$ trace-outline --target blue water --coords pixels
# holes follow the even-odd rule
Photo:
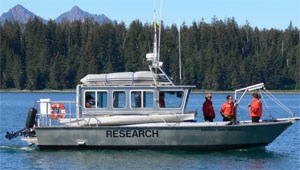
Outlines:
[[[197,152],[175,151],[149,151],[145,150],[133,151],[113,151],[109,150],[81,151],[41,151],[34,147],[30,147],[19,138],[11,140],[4,139],[6,131],[18,130],[24,127],[28,108],[33,107],[34,101],[43,98],[49,98],[52,100],[75,100],[75,93],[0,93],[0,163],[0,169],[100,169],[288,169],[292,170],[296,169],[300,169],[300,122],[298,121],[277,138],[274,142],[264,148],[260,148],[245,150],[239,150],[216,152]],[[276,94],[275,96],[284,104],[290,108],[299,118],[300,114],[300,94]],[[203,122],[201,107],[204,100],[203,94],[190,94],[187,110],[198,110],[198,120]],[[264,105],[264,114],[263,119],[267,119],[271,116],[277,118],[290,116],[274,103],[270,103],[267,99],[268,107]],[[238,119],[249,119],[249,113],[246,107],[248,103],[251,103],[251,96],[246,95],[243,102],[240,103],[238,111]],[[213,94],[213,104],[217,116],[215,120],[222,120],[219,112],[221,105],[225,100],[227,94]]]

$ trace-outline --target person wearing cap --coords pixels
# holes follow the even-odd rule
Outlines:
[[[262,104],[259,99],[260,99],[260,95],[256,92],[252,94],[253,98],[252,100],[252,104],[250,105],[249,103],[248,107],[250,111],[250,116],[252,120],[253,123],[258,123],[260,118],[262,115]]]
[[[220,112],[223,117],[223,121],[231,121],[229,122],[234,123],[236,121],[236,117],[235,110],[236,110],[234,104],[232,100],[233,100],[233,97],[231,95],[227,95],[226,97],[227,101],[224,103],[223,104],[221,108]]]
[[[95,106],[95,100],[94,96],[93,98],[91,94],[87,93],[85,99],[86,102],[85,103],[86,108],[91,108]]]
[[[204,119],[206,121],[213,122],[213,120],[215,117],[215,113],[212,102],[212,96],[209,92],[209,94],[206,94],[205,97],[205,102],[203,103],[203,107],[202,107]]]

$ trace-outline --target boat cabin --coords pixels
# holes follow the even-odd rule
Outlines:
[[[79,117],[103,115],[122,115],[126,114],[130,115],[147,114],[171,113],[178,114],[183,113],[186,106],[191,86],[176,86],[165,77],[161,75],[156,76],[153,72],[147,71],[143,71],[141,72],[129,72],[102,74],[90,74],[80,80],[82,84],[77,86],[77,103],[80,103],[77,107]],[[158,79],[154,80],[155,77]]]

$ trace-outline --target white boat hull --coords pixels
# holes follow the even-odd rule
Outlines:
[[[287,128],[294,123],[295,120],[286,119],[281,121],[254,123],[248,122],[243,122],[236,125],[228,125],[228,122],[204,122],[160,123],[142,124],[136,125],[114,126],[84,127],[40,127],[36,128],[37,141],[36,145],[41,149],[140,149],[163,150],[177,149],[190,150],[217,150],[240,149],[261,146],[265,146],[273,141],[277,137]]]

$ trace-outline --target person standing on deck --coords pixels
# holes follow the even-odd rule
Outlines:
[[[248,107],[250,111],[250,116],[252,120],[253,123],[258,123],[260,118],[262,115],[262,104],[259,99],[260,99],[260,95],[258,93],[254,93],[252,94],[253,98],[251,106],[249,103]]]
[[[236,120],[235,107],[233,101],[232,103],[233,97],[231,95],[227,95],[226,99],[228,100],[222,105],[220,112],[223,117],[223,121],[231,121],[229,122],[234,123]]]
[[[204,119],[206,121],[213,122],[213,120],[215,117],[215,113],[212,103],[212,95],[210,94],[206,94],[205,97],[205,102],[203,103],[203,107],[202,107]]]

